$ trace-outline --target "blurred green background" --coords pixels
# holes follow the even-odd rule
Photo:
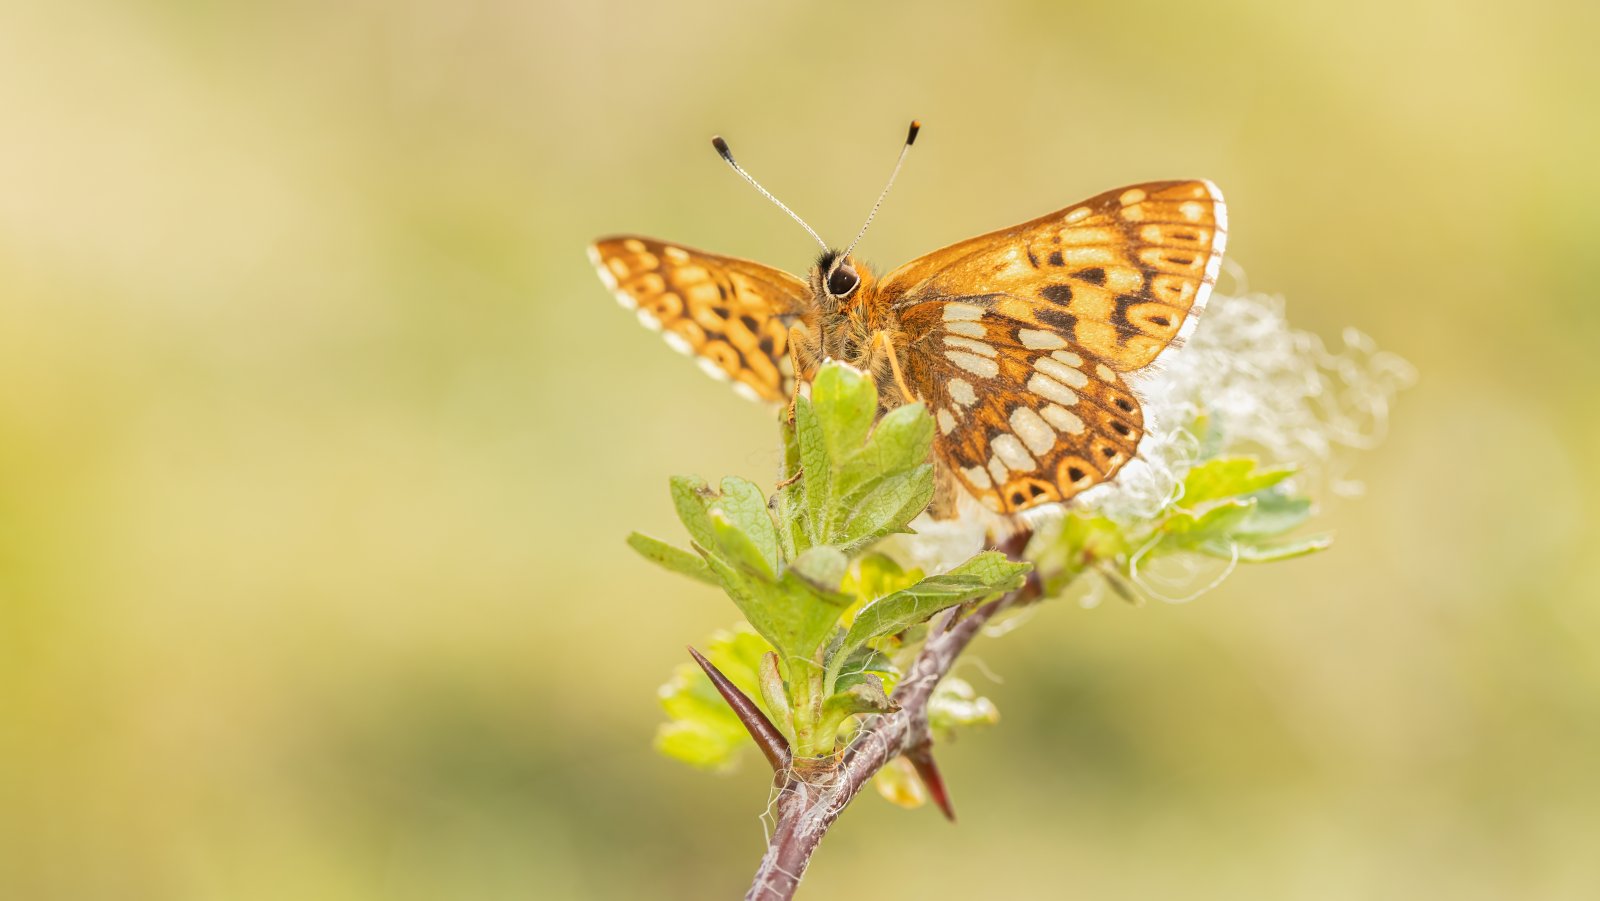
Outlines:
[[[713,591],[651,569],[621,543],[630,528],[677,536],[664,487],[670,473],[770,475],[776,439],[770,418],[688,366],[618,308],[591,273],[582,246],[603,232],[638,231],[801,270],[814,252],[802,233],[721,166],[706,139],[720,131],[759,178],[837,242],[859,224],[913,115],[926,132],[862,252],[884,265],[1138,179],[1206,175],[1225,187],[1231,206],[1230,252],[1257,289],[1287,294],[1294,323],[1332,338],[1353,324],[1418,365],[1422,381],[1400,399],[1388,443],[1357,465],[1369,495],[1329,511],[1339,542],[1327,555],[1242,573],[1194,605],[1049,609],[957,670],[998,702],[1005,721],[944,751],[961,825],[863,798],[822,848],[803,895],[813,898],[1592,898],[1600,888],[1600,576],[1594,568],[1600,301],[1595,275],[1600,145],[1595,3],[1109,4],[291,3],[5,3],[0,20],[0,896],[11,900],[721,898],[740,894],[760,852],[767,779],[756,766],[716,779],[654,755],[655,690],[690,643],[734,619]]]

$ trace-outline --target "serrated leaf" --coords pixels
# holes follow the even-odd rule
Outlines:
[[[698,555],[635,531],[628,536],[627,543],[644,558],[674,572],[680,573],[711,585],[720,586],[720,582],[712,572],[705,560]]]
[[[933,421],[920,403],[897,408],[884,416],[872,431],[865,444],[849,456],[840,467],[837,483],[839,495],[848,498],[863,493],[875,482],[925,463],[932,446]]]
[[[688,531],[692,540],[703,548],[714,545],[714,535],[707,510],[709,499],[715,495],[703,480],[680,476],[671,478],[670,489],[673,503],[678,516]]]
[[[777,530],[767,505],[767,498],[759,487],[744,479],[729,477],[722,480],[720,497],[712,503],[710,511],[714,517],[719,514],[748,537],[766,562],[766,572],[776,574],[782,567]]]
[[[934,484],[932,465],[924,463],[912,469],[875,483],[871,491],[858,499],[855,506],[840,516],[841,526],[830,538],[835,542],[853,551],[887,535],[905,531],[910,522],[926,508],[933,496]]]
[[[747,533],[731,520],[723,509],[713,508],[710,515],[714,540],[711,548],[717,556],[745,572],[768,582],[772,581],[777,575],[765,550]]]

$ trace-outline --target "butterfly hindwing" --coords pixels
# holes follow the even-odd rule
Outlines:
[[[916,340],[908,357],[907,377],[914,391],[928,401],[939,431],[936,451],[947,468],[974,497],[994,511],[1012,513],[1045,503],[1062,501],[1110,477],[1135,454],[1144,423],[1137,400],[1115,371],[1102,361],[1076,349],[1056,333],[1023,326],[973,303],[950,302],[939,327]]]
[[[886,275],[879,289],[913,335],[939,321],[939,307],[948,299],[978,295],[995,314],[1031,328],[1054,332],[1119,373],[1143,368],[1179,336],[1186,320],[1201,311],[1217,276],[1226,238],[1226,208],[1220,192],[1208,180],[1150,182],[1112,191],[1022,225],[964,241],[915,260]]]
[[[792,395],[794,370],[788,345],[791,327],[807,320],[811,293],[804,281],[783,271],[746,260],[724,257],[653,239],[631,236],[618,236],[597,240],[588,250],[596,270],[624,307],[635,310],[642,324],[661,332],[671,347],[697,358],[702,369],[715,378],[730,380],[738,392],[752,399],[779,402]]]

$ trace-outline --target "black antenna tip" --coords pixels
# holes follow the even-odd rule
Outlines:
[[[722,158],[731,164],[733,160],[729,146],[725,140],[719,135],[712,138],[712,144]]]
[[[912,145],[917,137],[921,127],[920,120],[913,120],[910,125],[906,142],[906,146]]]

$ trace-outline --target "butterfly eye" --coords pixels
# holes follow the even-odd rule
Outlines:
[[[828,275],[827,282],[827,288],[830,295],[837,297],[847,297],[859,286],[859,277],[855,270],[849,264],[841,264]]]

